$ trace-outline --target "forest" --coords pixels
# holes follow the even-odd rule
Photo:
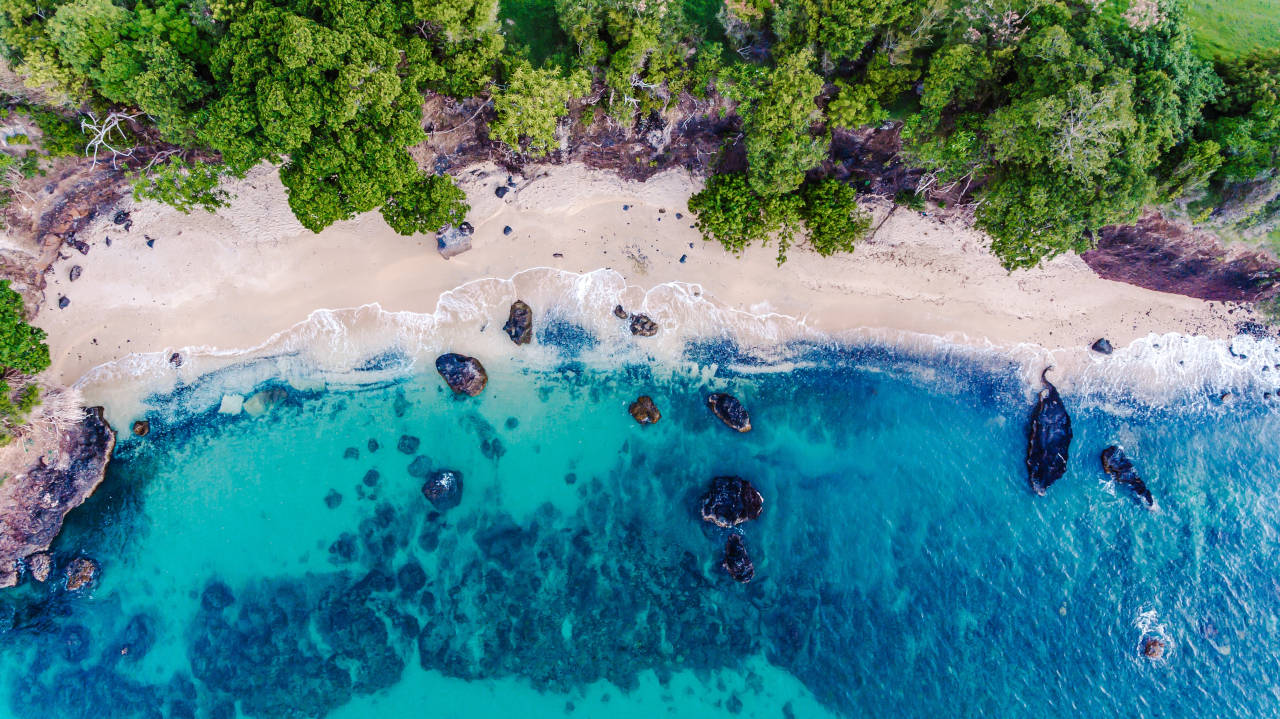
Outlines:
[[[1199,43],[1184,0],[501,0],[0,0],[0,44],[8,64],[30,84],[64,100],[54,107],[10,106],[44,114],[56,140],[79,120],[86,130],[72,148],[147,145],[157,150],[130,169],[137,193],[185,209],[215,209],[227,200],[220,184],[262,162],[278,163],[293,213],[311,231],[375,209],[402,235],[436,231],[465,217],[465,197],[446,175],[416,165],[408,149],[424,140],[422,105],[427,97],[486,98],[486,136],[527,161],[552,156],[563,146],[571,103],[587,107],[584,121],[634,128],[654,114],[671,118],[684,97],[738,125],[720,154],[745,156],[745,163],[721,163],[689,204],[705,237],[736,251],[755,243],[776,242],[781,262],[791,244],[802,241],[822,254],[850,250],[870,225],[854,187],[828,176],[833,131],[894,124],[900,129],[902,162],[921,170],[919,185],[897,201],[917,206],[925,199],[962,204],[991,239],[991,250],[1010,271],[1089,247],[1101,226],[1133,220],[1147,207],[1164,207],[1204,223],[1228,217],[1232,228],[1271,227],[1280,208],[1280,47],[1253,46],[1232,52],[1219,34]]]

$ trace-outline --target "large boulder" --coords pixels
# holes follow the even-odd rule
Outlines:
[[[659,328],[656,322],[644,314],[635,314],[630,317],[630,331],[632,335],[647,337],[655,335]]]
[[[1045,368],[1041,378],[1044,386],[1033,410],[1028,431],[1028,444],[1026,460],[1029,481],[1032,489],[1038,495],[1044,495],[1048,487],[1062,477],[1066,470],[1072,433],[1070,418],[1055,386],[1048,382],[1046,375],[1049,368]]]
[[[99,570],[98,562],[86,557],[75,557],[67,565],[65,570],[66,586],[67,591],[79,591],[91,585],[97,577]]]
[[[660,420],[661,414],[651,397],[643,395],[630,405],[628,410],[631,416],[641,425],[653,424]]]
[[[533,333],[533,317],[531,307],[521,300],[517,300],[511,305],[508,319],[503,329],[512,341],[518,345],[531,343]]]
[[[1126,455],[1121,447],[1113,444],[1102,451],[1101,460],[1104,470],[1118,484],[1129,487],[1135,495],[1147,508],[1152,510],[1156,509],[1156,501],[1138,474],[1132,462]]]
[[[754,566],[747,552],[743,538],[738,534],[730,534],[726,542],[724,558],[721,565],[729,574],[735,580],[742,583],[748,583],[754,576]]]
[[[476,358],[454,353],[448,353],[437,357],[436,366],[437,371],[455,393],[476,397],[483,390],[487,381],[487,374],[481,364]]]
[[[423,494],[437,510],[444,511],[455,507],[460,503],[463,489],[463,478],[460,472],[452,470],[438,470],[431,473],[422,488]]]
[[[707,404],[714,414],[728,426],[738,432],[745,432],[750,431],[752,427],[749,414],[741,402],[731,395],[723,393],[715,393],[707,396]]]
[[[48,580],[52,571],[52,558],[48,552],[40,552],[30,556],[26,559],[26,563],[28,571],[34,580],[42,583]]]
[[[746,521],[756,519],[761,515],[763,507],[763,496],[745,479],[735,476],[714,477],[711,487],[701,498],[701,513],[703,520],[725,528],[730,528]]]

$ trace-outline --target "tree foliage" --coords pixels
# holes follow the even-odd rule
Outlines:
[[[11,288],[8,280],[0,280],[0,369],[15,371],[24,374],[35,374],[47,368],[50,363],[49,349],[44,342],[45,336],[44,331],[27,323],[23,315],[23,304],[21,296]]]
[[[489,128],[490,137],[506,144],[514,150],[536,157],[544,156],[559,144],[557,130],[559,123],[568,113],[567,103],[573,96],[585,93],[588,88],[586,73],[578,72],[565,79],[555,68],[534,69],[525,61],[517,65],[512,73],[507,86],[493,94],[496,118]]]

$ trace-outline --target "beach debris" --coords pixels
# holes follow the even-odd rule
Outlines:
[[[657,422],[661,419],[661,413],[650,396],[646,395],[642,395],[630,405],[628,410],[630,415],[641,425],[653,424]]]
[[[182,366],[183,362],[183,358],[181,354],[176,352],[172,353],[168,361],[173,367],[177,368]]]
[[[426,455],[421,455],[414,458],[408,467],[407,472],[411,477],[424,478],[430,474],[431,468],[430,460]]]
[[[1114,349],[1111,343],[1105,338],[1100,338],[1094,342],[1091,347],[1092,350],[1101,354],[1108,355],[1112,354]]]
[[[730,528],[747,521],[760,518],[763,508],[763,497],[747,480],[737,476],[723,476],[714,478],[710,488],[701,498],[701,515],[703,520],[725,528]]]
[[[367,487],[375,487],[380,478],[380,474],[377,469],[369,469],[362,478],[363,485]]]
[[[145,420],[138,420],[132,426],[132,430],[133,434],[140,437],[145,436],[149,433],[149,421]]]
[[[132,224],[131,217],[131,212],[120,210],[115,213],[113,219],[113,223],[122,226],[127,231],[131,228]]]
[[[454,353],[447,353],[438,357],[435,362],[437,371],[456,394],[464,394],[474,397],[481,393],[487,382],[487,375],[481,363],[476,358]]]
[[[87,255],[89,252],[90,246],[86,243],[80,240],[74,238],[70,238],[64,241],[66,245],[74,249],[83,255]]]
[[[69,272],[69,281],[73,282],[77,281],[80,277],[82,273],[83,269],[80,265],[73,265]]]
[[[220,611],[234,603],[234,595],[230,587],[224,582],[217,580],[213,580],[204,589],[201,596],[201,607],[208,611]]]
[[[397,445],[397,450],[405,454],[414,454],[417,450],[420,444],[420,439],[416,437],[408,435],[402,435],[399,439]]]
[[[495,195],[499,198],[505,197],[508,193],[510,188],[504,185],[499,185],[495,190]]]
[[[508,236],[512,234],[513,230],[511,226],[504,226],[503,231],[504,236]]]
[[[720,420],[726,425],[740,433],[750,431],[752,427],[749,414],[745,407],[738,399],[727,393],[713,393],[707,397],[707,405]]]
[[[29,573],[35,581],[43,583],[48,579],[52,571],[52,560],[51,555],[47,552],[40,552],[31,555],[26,560],[26,565]]]
[[[1155,500],[1143,481],[1138,475],[1131,460],[1127,457],[1120,445],[1110,445],[1101,452],[1101,462],[1104,470],[1116,483],[1130,488],[1141,502],[1149,509],[1153,510],[1157,508]]]
[[[380,445],[378,441],[374,438],[370,438],[367,442],[367,450],[372,453],[378,451]]]
[[[91,585],[97,577],[100,567],[96,561],[87,557],[75,557],[68,563],[64,573],[66,581],[66,590],[71,591],[78,591]]]
[[[324,498],[324,502],[327,508],[334,509],[341,505],[343,499],[342,494],[331,488]]]
[[[439,470],[432,473],[422,488],[423,493],[437,511],[445,511],[457,506],[460,502],[463,489],[463,478],[460,472],[452,470]]]
[[[659,328],[656,322],[644,314],[636,314],[631,316],[630,321],[630,331],[632,335],[647,337],[655,335]]]
[[[358,459],[360,454],[358,449],[355,447],[349,447],[344,450],[343,459]]]
[[[754,566],[747,552],[744,540],[740,534],[730,534],[726,542],[724,557],[721,565],[733,579],[741,583],[749,583],[754,576]]]
[[[518,298],[510,307],[508,320],[503,327],[503,331],[508,335],[512,342],[518,345],[529,344],[532,339],[533,319],[532,311],[529,305]]]
[[[615,306],[613,310],[613,314],[618,318],[624,320],[628,318],[628,314],[621,304]]]
[[[1157,660],[1162,659],[1167,645],[1160,639],[1156,637],[1148,637],[1142,641],[1142,654],[1147,658],[1153,660]]]
[[[58,300],[57,305],[59,309],[64,309],[69,306],[70,302],[69,298],[65,296],[60,296]]]
[[[1031,489],[1037,494],[1043,496],[1049,486],[1062,477],[1066,469],[1072,433],[1070,418],[1055,386],[1047,381],[1047,372],[1053,367],[1046,367],[1041,376],[1044,385],[1039,394],[1038,400],[1033,410],[1028,431],[1028,444],[1026,462]]]
[[[437,235],[437,249],[441,256],[448,259],[471,249],[470,232],[463,232],[460,227],[449,227]]]

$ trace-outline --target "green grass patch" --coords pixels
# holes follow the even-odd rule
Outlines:
[[[499,15],[502,31],[506,39],[508,53],[528,60],[535,67],[542,67],[549,63],[564,68],[570,66],[572,58],[569,38],[560,27],[553,0],[500,0]]]
[[[1205,57],[1227,60],[1245,56],[1260,50],[1280,47],[1280,3],[1275,0],[1190,0],[1188,4],[1188,18],[1196,39],[1198,48]]]

